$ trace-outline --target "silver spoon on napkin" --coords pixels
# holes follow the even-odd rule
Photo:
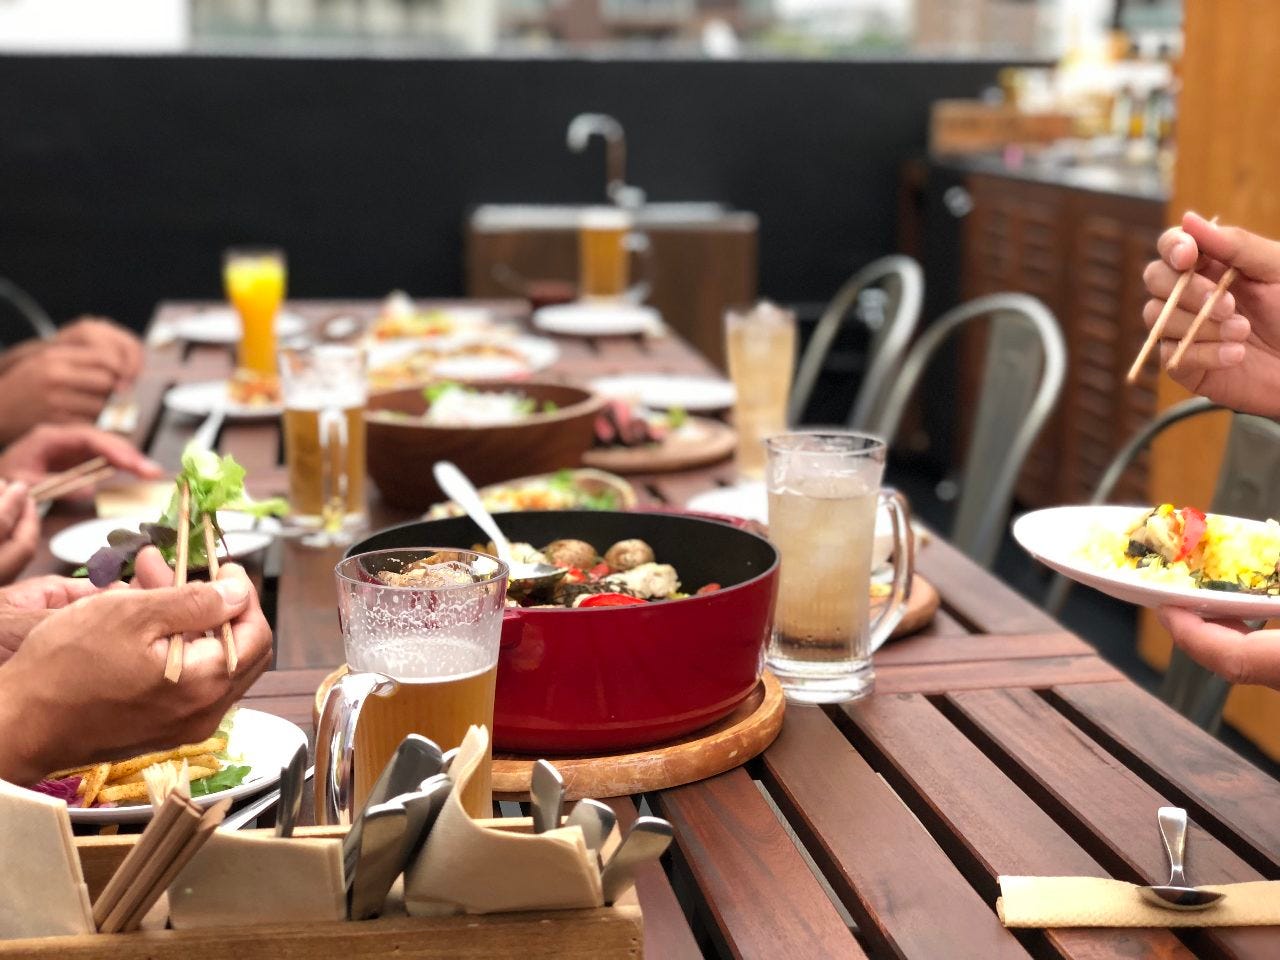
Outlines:
[[[1169,883],[1165,885],[1153,885],[1139,888],[1142,896],[1153,905],[1168,909],[1188,911],[1204,909],[1222,899],[1224,894],[1192,887],[1187,884],[1184,869],[1186,838],[1188,822],[1186,810],[1174,807],[1161,807],[1158,811],[1158,823],[1170,864],[1171,873]]]

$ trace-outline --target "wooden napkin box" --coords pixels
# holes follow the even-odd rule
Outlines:
[[[426,918],[392,917],[360,922],[263,925],[184,930],[145,930],[131,933],[0,941],[0,957],[67,958],[96,958],[108,956],[115,960],[189,960],[193,957],[224,956],[242,960],[308,960],[338,956],[350,958],[393,956],[407,960],[442,960],[455,958],[533,960],[636,960],[643,957],[643,930],[640,910],[633,891],[613,906],[591,909]],[[138,837],[134,835],[77,837],[76,844],[91,898],[96,898]],[[497,829],[527,832],[533,828],[528,818],[508,818],[483,822]],[[346,827],[299,827],[294,836],[335,837],[345,833]]]

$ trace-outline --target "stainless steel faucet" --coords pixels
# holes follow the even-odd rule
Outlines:
[[[566,137],[568,148],[577,154],[585,151],[592,135],[599,135],[606,143],[606,193],[609,199],[620,206],[631,208],[642,206],[646,198],[642,189],[626,184],[626,145],[623,127],[614,117],[599,113],[583,113],[574,117],[569,124]]]

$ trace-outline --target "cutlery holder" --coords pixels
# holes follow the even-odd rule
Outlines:
[[[347,921],[261,924],[180,930],[149,930],[120,934],[101,934],[0,941],[0,957],[94,958],[109,955],[115,960],[185,960],[214,951],[241,960],[276,960],[286,951],[295,958],[393,955],[422,960],[440,960],[467,955],[524,960],[633,960],[643,957],[643,929],[641,911],[632,891],[613,906],[585,909],[436,917],[391,917],[361,922]],[[77,837],[76,846],[91,899],[96,897],[137,839],[137,835]],[[532,832],[532,822],[525,817],[478,821],[483,826],[520,833]],[[296,837],[341,838],[347,827],[298,827]],[[269,838],[272,830],[240,832]]]

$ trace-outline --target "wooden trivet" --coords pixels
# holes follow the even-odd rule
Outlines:
[[[922,629],[931,622],[940,605],[940,597],[935,587],[926,579],[917,574],[913,576],[911,592],[904,615],[891,634],[892,638],[903,637]]]
[[[674,433],[659,443],[635,447],[616,446],[591,448],[583,454],[582,461],[585,466],[620,474],[651,473],[679,471],[717,463],[730,457],[737,448],[737,432],[724,423],[704,417],[689,417],[689,424],[694,428],[686,432]]]

